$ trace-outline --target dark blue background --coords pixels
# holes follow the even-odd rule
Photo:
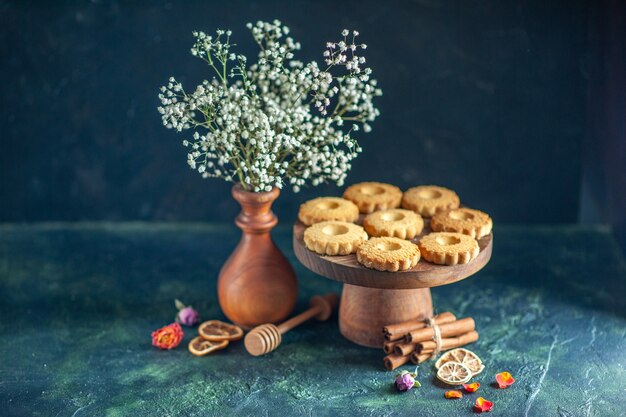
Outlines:
[[[624,6],[618,2],[472,1],[299,1],[75,2],[0,2],[1,92],[0,221],[97,220],[232,220],[237,210],[226,183],[202,179],[186,166],[186,150],[180,145],[185,136],[163,128],[156,109],[158,89],[172,74],[186,85],[194,85],[210,74],[204,63],[189,54],[194,28],[209,32],[219,27],[233,29],[236,44],[252,59],[255,53],[245,22],[278,18],[291,27],[293,36],[303,44],[302,60],[320,59],[326,41],[337,39],[342,28],[358,29],[368,46],[367,58],[385,94],[377,103],[382,113],[371,134],[358,136],[364,151],[355,164],[347,183],[371,179],[394,183],[403,188],[429,182],[457,189],[463,202],[491,213],[496,222],[533,223],[599,221],[623,228],[626,182],[624,142],[624,72]],[[274,209],[286,221],[294,220],[298,203],[315,195],[341,193],[336,187],[324,186],[295,195],[286,190]]]

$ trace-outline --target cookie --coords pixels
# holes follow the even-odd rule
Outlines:
[[[458,208],[434,214],[430,224],[433,231],[438,232],[452,232],[461,233],[479,239],[491,233],[493,222],[489,215],[481,211],[467,208]]]
[[[477,241],[473,238],[467,235],[459,233],[439,232],[435,232],[421,238],[418,244],[422,257],[426,260],[433,263],[449,265],[464,264],[468,263],[478,255],[479,251],[479,247]]]
[[[402,203],[402,207],[406,209],[412,210],[424,217],[431,217],[438,212],[459,207],[460,200],[457,194],[453,191],[444,187],[430,185],[426,186],[419,186],[411,188],[403,194]]]
[[[417,246],[409,241],[393,237],[374,237],[360,245],[356,253],[358,262],[368,268],[384,271],[394,272],[413,268],[418,262],[420,258],[420,252]]]
[[[333,197],[320,197],[303,203],[300,207],[298,217],[301,222],[308,226],[324,221],[337,221],[354,222],[358,219],[359,213],[358,207],[352,202],[343,198]]]
[[[304,233],[304,240],[306,247],[310,250],[323,255],[347,255],[355,252],[359,246],[368,239],[367,233],[362,227],[352,223],[335,221],[327,221],[314,224],[306,229]]]
[[[364,182],[352,185],[344,191],[343,198],[351,201],[357,205],[361,213],[371,213],[375,211],[395,208],[400,206],[402,196],[402,192],[398,187],[388,184],[376,182]]]
[[[378,211],[366,216],[363,221],[363,227],[370,236],[381,237],[387,236],[390,237],[396,237],[402,239],[411,239],[418,235],[422,230],[424,225],[421,216],[410,210],[398,209],[388,209],[390,210]]]

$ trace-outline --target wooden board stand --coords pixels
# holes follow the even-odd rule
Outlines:
[[[478,241],[480,249],[479,255],[468,264],[449,266],[433,264],[421,259],[415,267],[407,271],[391,272],[383,272],[367,268],[358,263],[355,255],[337,256],[324,256],[308,250],[304,244],[303,237],[306,226],[300,222],[296,222],[293,231],[293,244],[295,255],[302,264],[312,271],[327,278],[344,283],[339,312],[339,324],[342,335],[353,342],[366,347],[380,348],[383,343],[382,327],[388,324],[429,317],[433,314],[433,309],[430,288],[448,284],[464,279],[476,273],[486,265],[491,257],[493,242],[493,234],[487,235]],[[424,232],[414,239],[415,243],[422,236],[430,232],[427,221]]]

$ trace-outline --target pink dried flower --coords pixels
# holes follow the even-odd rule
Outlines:
[[[178,322],[185,326],[193,326],[199,322],[199,313],[190,306],[189,306],[180,310],[177,315],[177,322]]]
[[[176,322],[189,327],[193,326],[199,322],[199,315],[197,311],[190,306],[185,306],[180,300],[176,299],[174,304],[179,311],[176,316]]]
[[[417,373],[409,373],[408,371],[404,371],[397,375],[394,382],[395,387],[399,391],[407,391],[415,387],[420,387],[420,382],[416,381]]]

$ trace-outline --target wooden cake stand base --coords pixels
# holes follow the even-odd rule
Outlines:
[[[421,259],[415,267],[407,271],[385,272],[367,268],[358,263],[355,255],[337,256],[323,256],[307,249],[303,240],[305,225],[298,221],[294,226],[293,241],[294,251],[298,259],[304,266],[322,276],[344,283],[339,312],[339,324],[342,335],[353,342],[366,347],[380,348],[384,341],[382,329],[385,325],[416,319],[422,319],[432,316],[433,310],[430,288],[448,284],[464,279],[476,273],[488,263],[492,254],[493,234],[487,235],[478,241],[480,249],[479,256],[467,264],[449,266],[433,264]],[[415,242],[422,236],[430,232],[427,224],[422,235],[415,238]]]

